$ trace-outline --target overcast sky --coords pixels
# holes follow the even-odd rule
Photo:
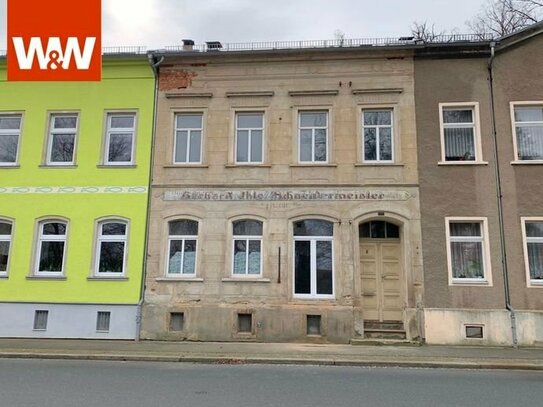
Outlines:
[[[250,0],[103,0],[103,46],[128,45],[142,45],[151,48],[180,44],[182,38],[190,38],[199,43],[212,40],[226,42],[249,42],[271,40],[332,39],[336,30],[344,32],[346,38],[393,37],[409,34],[412,21],[431,21],[440,29],[451,30],[456,28],[459,33],[467,32],[465,22],[478,12],[485,0]],[[6,49],[6,10],[7,0],[0,0],[0,49]]]

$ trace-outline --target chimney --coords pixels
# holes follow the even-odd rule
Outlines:
[[[189,39],[184,39],[182,40],[183,44],[183,48],[182,46],[183,51],[193,51],[194,44],[195,44],[193,40]]]

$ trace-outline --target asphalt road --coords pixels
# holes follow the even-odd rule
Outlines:
[[[177,363],[104,362],[0,359],[0,407],[90,407],[100,406],[123,407],[176,407],[231,406],[264,407],[273,406],[318,407],[369,406],[373,407],[412,406],[493,406],[543,406],[543,373],[527,371],[490,371],[466,370],[297,366],[247,365],[200,365]]]

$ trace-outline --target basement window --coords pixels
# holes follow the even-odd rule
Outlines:
[[[109,332],[110,324],[110,319],[111,313],[109,312],[103,311],[99,311],[97,314],[96,331],[99,332]]]
[[[39,330],[44,331],[47,329],[48,315],[48,311],[46,310],[36,310],[35,313],[33,329],[35,330]]]
[[[321,316],[319,315],[307,315],[307,335],[313,335],[320,336],[321,334]]]
[[[184,329],[184,313],[182,312],[173,312],[171,313],[170,314],[170,321],[169,330],[172,332],[183,331]]]
[[[467,339],[483,339],[484,337],[484,333],[483,326],[481,325],[465,325],[465,335]]]
[[[252,333],[252,314],[248,313],[239,313],[238,316],[238,332],[241,333]]]

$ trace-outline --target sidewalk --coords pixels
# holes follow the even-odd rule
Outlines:
[[[239,343],[181,342],[73,340],[39,339],[0,339],[0,358],[31,358],[52,359],[182,362],[226,364],[251,363],[336,365],[349,366],[382,366],[429,367],[543,370],[543,348],[523,348],[519,349],[483,347],[419,346],[373,346],[327,345],[288,343]]]

